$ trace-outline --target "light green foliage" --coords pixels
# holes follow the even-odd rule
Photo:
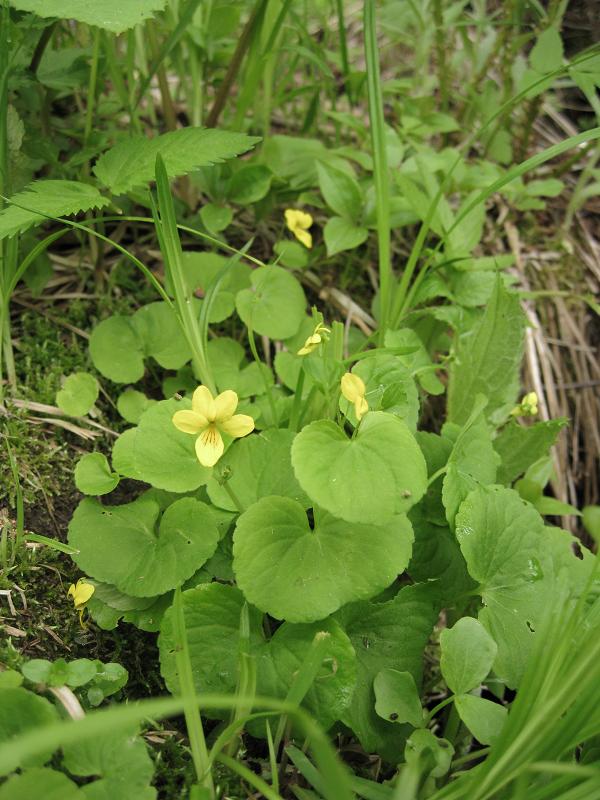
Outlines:
[[[0,787],[0,800],[29,800],[37,796],[42,786],[45,800],[86,800],[84,796],[76,784],[63,773],[47,768],[30,768],[21,773],[11,776],[6,783]]]
[[[136,383],[144,374],[144,361],[142,344],[136,331],[128,318],[121,316],[115,315],[99,323],[94,329],[90,338],[89,348],[91,357],[95,367],[104,376],[118,383]]]
[[[55,722],[58,718],[55,708],[47,699],[36,695],[21,687],[0,689],[0,743],[6,743],[19,734],[25,732],[30,731]],[[36,755],[25,758],[18,763],[14,763],[0,774],[5,775],[18,767],[41,766],[49,760],[52,752],[42,751]]]
[[[462,504],[456,518],[456,534],[470,574],[478,582],[484,605],[479,617],[499,647],[494,669],[499,677],[511,687],[518,686],[525,669],[534,638],[548,604],[565,578],[577,592],[583,588],[591,567],[590,559],[584,554],[583,560],[576,559],[571,547],[571,537],[564,532],[546,527],[535,508],[523,501],[515,491],[499,487],[480,487],[472,492]]]
[[[406,567],[410,558],[413,535],[410,524],[404,515],[394,517],[384,526],[347,523],[319,509],[314,508],[314,525],[311,530],[304,508],[292,499],[281,497],[265,497],[253,505],[239,518],[234,537],[234,570],[238,585],[251,603],[272,616],[294,622],[310,622],[324,618],[348,602],[370,598],[388,586]]]
[[[340,217],[332,217],[327,222],[323,232],[327,250],[327,255],[332,256],[342,251],[355,249],[367,240],[368,232],[366,228],[358,226],[351,221]]]
[[[89,412],[98,398],[99,390],[99,384],[95,377],[87,373],[79,372],[67,377],[64,382],[61,389],[56,393],[56,401],[59,408],[66,414],[77,417],[83,416]]]
[[[351,640],[357,659],[357,684],[350,706],[342,719],[355,733],[367,752],[379,752],[384,758],[394,761],[409,731],[406,727],[382,720],[375,712],[375,698],[373,683],[376,677],[383,669],[391,668],[412,673],[416,686],[420,686],[422,671],[422,653],[438,616],[436,589],[432,586],[416,585],[402,588],[394,598],[384,603],[377,603],[364,601],[348,605],[337,612],[336,618]]]
[[[236,299],[236,309],[242,321],[256,332],[274,339],[284,339],[294,335],[297,331],[304,317],[306,301],[302,287],[295,278],[281,267],[268,266],[255,269],[251,275],[252,287],[238,292]]]
[[[152,139],[141,136],[130,137],[120,142],[101,156],[94,167],[94,171],[99,180],[116,195],[127,193],[154,180],[155,165],[157,154],[162,157],[169,178],[181,176],[208,165],[218,163],[251,149],[259,140],[255,137],[249,137],[244,134],[212,129],[189,127],[159,135]]]
[[[10,4],[19,10],[32,12],[42,17],[55,17],[67,19],[72,19],[105,29],[118,34],[150,18],[165,7],[167,0],[130,0],[125,4],[116,0],[96,0],[91,4],[85,0],[10,0]]]
[[[104,455],[96,452],[86,454],[80,458],[76,465],[74,473],[75,484],[79,491],[88,495],[102,495],[107,494],[113,490],[119,484],[119,475],[111,471],[108,461]]]
[[[142,498],[121,506],[103,507],[97,500],[84,499],[76,510],[69,527],[69,543],[78,551],[74,557],[77,564],[90,575],[98,580],[113,584],[122,591],[137,597],[147,597],[163,593],[180,585],[208,560],[215,550],[218,540],[218,533],[214,519],[207,505],[192,498],[181,498],[170,505],[159,520],[159,506],[153,499]],[[119,553],[119,559],[112,557],[115,552]]]
[[[29,681],[50,686],[67,686],[78,689],[84,686],[88,686],[87,693],[88,702],[93,706],[97,706],[107,697],[117,692],[127,683],[128,673],[120,664],[112,662],[105,664],[98,660],[92,660],[83,658],[68,662],[60,658],[53,662],[43,659],[33,659],[25,663],[21,669],[25,678]]]
[[[316,680],[305,697],[304,704],[326,729],[339,718],[350,701],[356,679],[354,655],[349,639],[335,622],[328,620],[310,625],[282,625],[268,642],[264,642],[260,629],[260,615],[250,607],[250,654],[256,659],[258,684],[257,691],[268,696],[285,698],[297,672],[308,652],[316,633],[323,630],[330,634],[321,668]],[[240,591],[234,587],[213,583],[183,593],[184,616],[194,682],[198,691],[232,692],[237,684],[238,675],[240,636],[240,620],[244,599]],[[168,611],[163,620],[159,642],[162,673],[170,690],[175,692],[179,690],[174,652],[172,611]],[[209,715],[221,716],[220,712],[208,711]],[[256,732],[264,736],[264,726]]]
[[[566,417],[554,420],[539,422],[529,426],[525,426],[513,421],[509,422],[501,431],[493,443],[494,449],[501,457],[501,463],[498,470],[498,482],[505,484],[511,483],[521,475],[538,460],[547,454],[549,449],[555,442],[560,432],[568,423]]]
[[[447,739],[437,737],[429,729],[418,729],[413,732],[407,741],[404,755],[407,765],[415,765],[418,771],[422,771],[423,761],[427,766],[425,772],[435,778],[440,778],[448,773],[454,753],[454,747]]]
[[[251,436],[235,441],[219,463],[224,473],[229,475],[226,483],[243,509],[247,509],[259,499],[272,495],[290,498],[308,507],[310,502],[296,480],[291,463],[291,447],[294,436],[292,431],[269,429],[256,436]],[[238,511],[234,500],[223,484],[222,480],[213,474],[207,482],[207,489],[211,502],[220,508],[232,511]]]
[[[41,180],[32,182],[20,192],[11,196],[11,203],[0,212],[0,239],[13,236],[18,233],[22,233],[32,227],[52,218],[68,216],[106,206],[110,202],[96,188],[88,184],[75,181],[57,180]]]
[[[448,420],[463,425],[470,415],[478,394],[482,394],[489,399],[485,416],[494,421],[503,421],[507,416],[517,400],[519,371],[523,349],[525,319],[517,295],[509,293],[498,280],[482,318],[474,327],[458,338],[455,355],[450,372],[448,394]]]
[[[491,669],[497,655],[497,647],[495,642],[479,621],[471,617],[461,617],[452,628],[443,630],[440,637],[441,652],[440,665],[443,676],[449,688],[456,694],[466,693],[475,688],[484,681]]]
[[[308,426],[296,437],[292,449],[292,461],[296,475],[302,487],[313,501],[333,514],[351,522],[382,524],[396,514],[408,511],[424,495],[427,477],[424,458],[406,424],[399,419],[383,412],[370,412],[363,420],[356,437],[351,440],[331,421],[317,421]]]
[[[194,449],[195,437],[177,430],[173,424],[172,417],[176,411],[191,408],[191,401],[172,399],[158,402],[145,411],[134,433],[128,436],[127,471],[139,480],[143,480],[157,488],[179,493],[191,491],[206,483],[211,473],[210,469],[200,465]],[[113,458],[114,467],[120,470],[118,459],[116,463]]]
[[[455,699],[455,704],[460,717],[475,738],[482,744],[491,744],[498,738],[507,716],[507,709],[501,705],[480,697],[469,694],[460,694]]]
[[[135,424],[139,423],[142,414],[149,408],[157,402],[149,398],[141,392],[130,388],[120,394],[117,400],[117,408],[121,416],[128,422]]]
[[[378,673],[374,680],[375,704],[376,713],[384,720],[399,723],[408,723],[415,727],[420,727],[423,723],[423,711],[414,678],[410,672],[402,672],[391,668],[387,668]]]
[[[271,186],[272,174],[268,168],[262,165],[257,164],[255,165],[244,165],[234,172],[230,180],[228,190],[228,199],[232,202],[241,205],[249,205],[263,199],[268,193]]]

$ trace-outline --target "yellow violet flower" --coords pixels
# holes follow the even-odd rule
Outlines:
[[[80,623],[81,627],[85,627],[83,620],[83,613],[88,602],[95,592],[95,586],[87,582],[84,578],[80,578],[76,584],[71,584],[67,592],[67,597],[71,597],[73,601],[75,609],[79,614]]]
[[[511,416],[536,416],[538,412],[538,398],[536,392],[530,392],[523,397],[519,405],[516,406],[511,412]]]
[[[244,437],[254,429],[254,421],[251,416],[235,413],[238,403],[238,396],[233,390],[226,390],[215,398],[206,386],[199,386],[194,392],[192,398],[192,409],[177,411],[171,419],[176,428],[182,432],[198,436],[195,445],[195,449],[198,460],[204,467],[213,467],[225,451],[221,432],[235,438]]]
[[[285,209],[285,218],[287,227],[302,244],[309,249],[312,248],[312,236],[308,230],[313,225],[313,218],[309,213],[294,209]]]
[[[354,404],[355,413],[358,421],[360,421],[369,408],[365,395],[366,391],[366,387],[363,381],[358,375],[348,372],[343,375],[341,379],[341,391],[343,396],[350,402]]]
[[[302,356],[307,355],[314,351],[322,342],[327,341],[328,334],[332,331],[321,323],[318,323],[313,332],[306,340],[302,348],[296,354]]]

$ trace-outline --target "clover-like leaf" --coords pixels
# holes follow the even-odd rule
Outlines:
[[[272,496],[259,500],[239,518],[234,536],[234,569],[238,585],[251,603],[274,617],[292,622],[310,622],[324,618],[348,602],[371,598],[392,583],[408,564],[413,536],[412,529],[405,515],[395,516],[384,526],[347,523],[318,508],[314,508],[314,530],[310,527],[304,508],[292,499]]]
[[[98,496],[106,494],[112,491],[118,484],[120,479],[119,475],[111,471],[108,461],[103,453],[96,452],[86,454],[79,459],[75,468],[74,475],[75,483],[78,490],[85,494]]]
[[[62,387],[56,394],[56,401],[59,408],[67,415],[78,417],[85,415],[89,412],[98,398],[99,390],[99,385],[97,379],[88,373],[78,372],[71,375],[66,378]]]
[[[113,584],[123,592],[138,597],[148,597],[164,593],[180,585],[194,573],[215,551],[219,537],[217,528],[209,506],[190,497],[178,499],[165,510],[156,531],[160,509],[158,503],[150,498],[142,497],[132,502],[119,506],[102,506],[96,499],[84,499],[77,508],[69,526],[69,543],[78,551],[73,557],[79,567],[95,579]]]
[[[292,448],[292,464],[300,485],[314,502],[339,518],[352,522],[383,524],[396,514],[406,512],[421,499],[427,487],[427,472],[425,460],[413,436],[404,422],[396,416],[383,412],[370,412],[363,418],[357,435],[350,440],[338,425],[328,420],[321,420],[311,423],[297,435]]]
[[[240,290],[236,298],[236,306],[239,316],[245,324],[259,334],[268,336],[273,339],[284,339],[292,336],[296,333],[304,318],[306,302],[304,292],[299,282],[283,268],[275,266],[265,266],[254,270],[251,275],[252,288]]]
[[[497,644],[479,621],[471,617],[461,617],[452,628],[443,630],[440,637],[441,651],[440,663],[442,674],[448,686],[454,694],[465,693],[475,688],[484,681],[491,670],[497,653]]]

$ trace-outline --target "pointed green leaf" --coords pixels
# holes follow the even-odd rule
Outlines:
[[[443,677],[451,691],[456,694],[466,693],[480,685],[485,679],[491,670],[497,654],[497,645],[487,631],[478,620],[471,617],[462,617],[452,628],[443,630],[440,637],[441,653],[440,665]]]

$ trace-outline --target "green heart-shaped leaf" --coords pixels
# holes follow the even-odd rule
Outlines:
[[[102,453],[97,452],[86,454],[79,460],[75,468],[74,478],[76,486],[82,493],[90,495],[103,495],[112,491],[119,484],[119,475],[111,471],[106,457]]]
[[[125,593],[138,597],[148,597],[164,593],[180,585],[211,557],[218,543],[218,530],[208,505],[189,497],[179,499],[167,508],[156,531],[160,508],[156,501],[143,497],[125,505],[106,507],[89,498],[82,501],[76,510],[69,526],[69,543],[78,551],[73,557],[79,567],[95,579],[112,584]]]
[[[283,268],[275,266],[265,266],[254,270],[251,276],[252,288],[240,291],[236,298],[236,306],[239,316],[245,324],[259,334],[268,336],[273,339],[284,339],[295,334],[304,318],[306,299],[300,283]]]
[[[143,344],[134,326],[127,317],[115,315],[99,323],[94,329],[90,337],[89,348],[92,361],[97,370],[104,376],[117,383],[134,383],[144,376],[144,353]]]
[[[320,509],[314,509],[314,531],[310,528],[304,508],[289,498],[271,496],[259,500],[239,518],[234,536],[234,570],[238,584],[249,601],[272,616],[292,622],[310,622],[324,618],[348,602],[371,598],[389,585],[406,567],[410,558],[413,535],[409,520],[403,515],[395,516],[384,526],[349,524]]]
[[[394,415],[383,412],[370,412],[365,416],[355,437],[350,440],[338,425],[328,420],[321,420],[311,423],[297,435],[292,448],[292,463],[299,483],[313,501],[336,516],[351,522],[382,524],[396,514],[403,513],[420,500],[427,488],[427,472],[425,460],[413,436],[404,422]]]

